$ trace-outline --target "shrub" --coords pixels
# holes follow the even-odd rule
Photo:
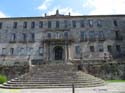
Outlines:
[[[0,84],[2,84],[7,81],[7,77],[3,75],[0,75]]]

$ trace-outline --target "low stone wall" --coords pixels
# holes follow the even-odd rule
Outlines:
[[[92,65],[89,64],[85,66],[83,64],[84,68],[86,68],[87,73],[88,73],[97,77],[99,77],[105,80],[120,79],[125,79],[125,64],[123,63],[106,63],[102,64],[90,64]]]
[[[29,71],[28,67],[29,68],[28,66],[0,66],[0,74],[6,75],[9,80],[13,78],[17,77],[23,74],[28,72]]]

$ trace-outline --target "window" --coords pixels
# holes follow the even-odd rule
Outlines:
[[[74,20],[73,19],[72,24],[73,28],[76,28],[76,21]]]
[[[17,34],[13,33],[11,35],[11,41],[16,41],[16,35]]]
[[[31,41],[35,41],[35,34],[33,33],[31,33]]]
[[[113,22],[114,26],[118,26],[117,20],[113,20]]]
[[[20,48],[20,55],[24,55],[24,48]]]
[[[101,44],[99,44],[98,47],[99,52],[103,52],[104,48],[103,50],[103,45]]]
[[[107,47],[108,52],[112,53],[110,52],[112,52],[112,47],[113,46],[109,45]]]
[[[59,28],[60,24],[59,25],[59,21],[56,21],[56,28]]]
[[[93,20],[88,20],[90,28],[91,27],[93,26]]]
[[[6,51],[7,53],[6,49],[7,48],[2,48],[2,55],[6,55]]]
[[[104,40],[105,39],[103,31],[98,31],[98,39],[100,40]]]
[[[80,36],[81,40],[87,40],[87,33],[85,31],[81,31],[83,32],[80,32]]]
[[[24,22],[23,27],[23,28],[27,28],[27,22]]]
[[[43,56],[41,55],[43,55],[43,48],[41,47],[39,47],[39,55]]]
[[[100,27],[102,26],[102,24],[101,20],[98,20],[97,22],[97,26]]]
[[[32,55],[33,50],[34,49],[30,47],[29,49],[28,47],[28,55]]]
[[[39,28],[43,28],[43,21],[40,21],[39,24]]]
[[[32,22],[31,24],[31,28],[35,28],[35,22]]]
[[[51,21],[48,21],[48,28],[51,28]]]
[[[95,40],[95,32],[93,31],[89,31],[89,40]]]
[[[2,27],[2,22],[0,22],[0,30]]]
[[[10,48],[10,55],[13,55],[14,53],[14,48]]]
[[[51,38],[51,33],[48,33],[47,36],[49,38]]]
[[[64,20],[64,28],[68,28],[68,21],[66,20]]]
[[[121,51],[121,49],[120,45],[116,45],[116,51],[120,53]]]
[[[80,20],[80,27],[84,27],[84,21],[82,20]]]
[[[14,22],[13,24],[13,28],[16,29],[17,27],[17,22]]]
[[[27,41],[26,38],[26,33],[22,33],[22,37],[23,41]]]
[[[64,37],[65,39],[68,38],[68,32],[64,32]]]
[[[75,52],[76,54],[80,54],[80,46],[75,46]]]
[[[90,52],[94,52],[95,51],[94,46],[90,46]]]

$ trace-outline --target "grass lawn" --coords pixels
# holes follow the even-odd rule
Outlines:
[[[107,82],[111,83],[115,82],[113,83],[118,82],[125,82],[125,80],[107,80]]]

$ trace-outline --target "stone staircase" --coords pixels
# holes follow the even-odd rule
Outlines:
[[[17,89],[34,89],[51,88],[71,88],[73,84],[75,88],[79,88],[90,87],[102,86],[105,85],[105,82],[102,80],[91,75],[85,73],[81,71],[78,71],[76,66],[72,64],[65,64],[60,63],[56,64],[45,64],[40,66],[36,66],[32,67],[31,72],[27,73],[23,75],[18,78],[13,79],[3,84],[2,88]]]

